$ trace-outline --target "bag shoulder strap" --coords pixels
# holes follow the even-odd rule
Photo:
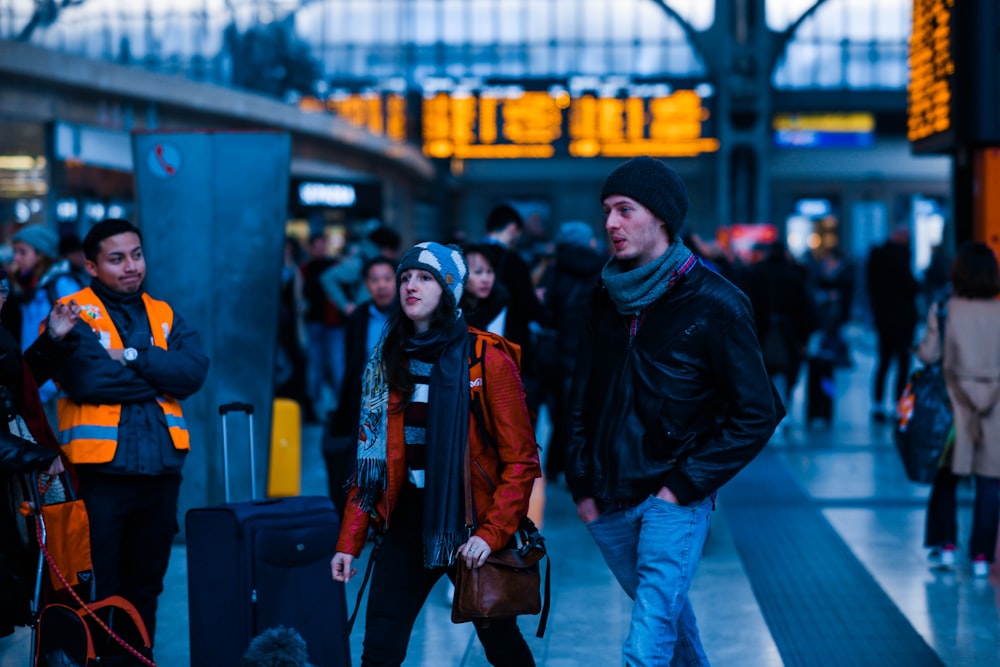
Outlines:
[[[381,543],[381,533],[375,532],[373,539],[373,547],[366,567],[361,586],[359,589],[356,599],[355,607],[347,623],[348,635],[352,631],[356,618],[358,614],[363,596],[369,582],[378,550]]]

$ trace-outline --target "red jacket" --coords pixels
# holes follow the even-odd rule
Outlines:
[[[485,397],[487,427],[497,443],[496,449],[487,441],[471,410],[469,417],[469,440],[472,489],[479,525],[475,535],[481,538],[494,550],[505,547],[527,510],[534,479],[540,475],[538,450],[517,367],[510,357],[492,346],[487,346],[485,357],[486,392]],[[386,527],[407,476],[402,414],[400,407],[402,396],[395,391],[390,394],[387,423],[387,490],[372,513],[365,513],[353,503],[359,489],[355,486],[350,489],[336,550],[358,557],[367,539],[370,522],[374,521]],[[470,383],[470,396],[481,389],[474,376]]]

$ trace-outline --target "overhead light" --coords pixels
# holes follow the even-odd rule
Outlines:
[[[0,155],[0,169],[18,171],[28,171],[36,168],[36,162],[34,157],[26,155]]]

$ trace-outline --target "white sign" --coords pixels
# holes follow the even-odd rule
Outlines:
[[[338,208],[353,206],[357,200],[356,192],[353,186],[348,184],[309,182],[302,182],[299,187],[299,202],[305,206],[322,206]]]

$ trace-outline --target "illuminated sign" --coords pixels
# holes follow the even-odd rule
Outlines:
[[[398,93],[381,94],[373,92],[357,93],[337,93],[322,101],[314,97],[304,97],[298,105],[301,110],[314,113],[328,111],[333,113],[355,126],[362,127],[377,135],[381,135],[399,141],[406,141],[407,107],[405,97]]]
[[[955,0],[914,0],[912,18],[909,59],[910,77],[908,87],[908,138],[910,142],[923,142],[939,149],[949,149],[953,140],[951,135],[954,106],[955,77],[956,69],[953,49],[956,44],[952,30]]]
[[[312,206],[336,208],[351,207],[357,202],[357,196],[354,186],[347,184],[311,182],[302,182],[298,188],[299,203],[303,206]]]
[[[775,145],[786,148],[858,148],[869,147],[874,144],[875,118],[871,113],[857,112],[859,113],[783,113],[775,115],[772,123]]]
[[[718,139],[706,135],[706,124],[710,115],[702,97],[693,90],[671,90],[665,83],[597,91],[601,86],[568,90],[559,83],[546,90],[525,90],[520,86],[482,86],[474,91],[454,87],[426,92],[420,102],[419,138],[424,154],[432,158],[459,159],[548,158],[560,154],[574,157],[693,156],[718,150]],[[325,101],[307,97],[300,102],[300,109],[313,112],[330,111],[359,127],[400,141],[407,140],[407,98],[398,93],[368,93],[336,93]]]
[[[478,94],[439,92],[424,99],[422,114],[423,149],[426,155],[437,158],[545,158],[554,156],[558,149],[574,157],[693,156],[718,150],[718,139],[703,136],[703,126],[710,114],[695,91],[683,90],[657,97],[600,97],[588,92],[572,98],[565,90],[547,91],[521,91],[500,95],[484,91]]]

